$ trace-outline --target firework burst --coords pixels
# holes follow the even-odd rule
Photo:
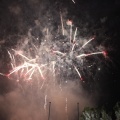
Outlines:
[[[31,28],[28,32],[28,34],[23,43],[19,45],[17,45],[17,49],[11,49],[7,51],[10,59],[11,68],[9,72],[10,73],[0,73],[2,75],[7,77],[8,78],[16,81],[20,87],[24,93],[24,95],[27,90],[31,94],[32,92],[32,95],[30,95],[30,99],[33,99],[34,95],[38,100],[41,100],[41,95],[43,99],[44,98],[43,102],[40,103],[43,104],[43,109],[47,110],[47,101],[48,101],[51,88],[51,86],[56,88],[56,85],[60,86],[59,87],[59,91],[64,91],[66,88],[63,89],[62,83],[68,83],[68,80],[71,80],[76,79],[82,82],[84,77],[82,73],[83,73],[83,68],[86,68],[87,64],[85,64],[86,58],[89,57],[93,57],[97,55],[107,56],[105,51],[98,51],[92,50],[88,48],[90,44],[94,42],[95,38],[93,37],[87,40],[82,38],[78,37],[78,27],[74,28],[74,26],[71,20],[66,21],[66,27],[65,25],[62,16],[61,12],[60,14],[61,22],[61,27],[56,34],[52,36],[50,33],[48,28],[44,30],[45,33],[44,38],[41,39],[32,35],[31,30],[32,32]],[[68,103],[69,99],[67,95],[65,97],[64,95],[66,119],[68,119]],[[87,68],[88,70],[90,66],[92,66],[92,62]],[[70,29],[66,30],[67,26]],[[54,91],[54,88],[51,89]]]
[[[83,71],[81,71],[84,66],[83,64],[86,57],[93,56],[100,54],[106,56],[106,51],[89,52],[89,49],[87,50],[85,50],[88,44],[89,44],[95,39],[94,37],[86,41],[82,46],[80,38],[77,38],[77,29],[76,27],[74,32],[73,29],[73,25],[72,21],[68,20],[66,23],[69,28],[71,28],[68,30],[70,31],[65,34],[65,30],[66,31],[64,27],[62,15],[60,13],[61,18],[62,34],[63,35],[58,35],[58,32],[52,40],[48,40],[48,37],[49,33],[47,28],[46,31],[46,37],[45,38],[39,45],[34,43],[32,40],[26,39],[28,40],[26,45],[23,45],[22,49],[17,50],[13,49],[9,50],[8,53],[11,60],[11,69],[9,73],[7,74],[0,73],[0,74],[5,76],[9,78],[10,79],[17,79],[17,83],[21,79],[28,81],[36,78],[44,81],[45,79],[46,81],[46,75],[48,75],[48,72],[51,76],[52,74],[52,80],[54,76],[59,77],[56,75],[66,75],[66,77],[70,77],[72,75],[76,72],[77,76],[79,76],[80,80],[84,80],[83,79],[81,72]],[[34,38],[34,35],[33,37],[29,31],[28,35],[34,39],[36,41],[40,38]],[[65,36],[68,35],[69,33],[69,36]]]

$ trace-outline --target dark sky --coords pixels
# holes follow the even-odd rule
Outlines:
[[[16,38],[17,37],[13,37],[10,40],[10,36],[13,36],[22,35],[26,34],[29,28],[34,27],[35,23],[33,21],[39,18],[41,19],[42,24],[41,28],[45,26],[44,20],[47,23],[46,16],[49,18],[49,14],[50,12],[50,17],[56,18],[50,22],[55,25],[59,23],[59,17],[55,16],[59,13],[60,9],[62,11],[67,10],[68,12],[67,16],[68,18],[73,20],[74,24],[80,28],[81,30],[81,36],[91,36],[95,35],[97,40],[98,45],[102,44],[106,49],[108,57],[104,61],[103,59],[100,65],[102,69],[100,73],[96,74],[96,75],[93,81],[88,81],[84,86],[86,90],[87,90],[91,89],[90,84],[93,84],[94,88],[93,90],[97,90],[99,95],[94,95],[96,96],[94,97],[99,96],[98,101],[98,105],[103,106],[101,105],[105,105],[109,110],[109,108],[114,106],[117,101],[120,101],[120,74],[119,70],[120,66],[120,14],[120,1],[118,0],[75,0],[75,4],[70,0],[0,0],[0,47],[1,61],[3,60],[1,59],[6,59],[5,56],[6,52],[5,51],[6,48],[10,48],[16,44],[17,43]],[[0,94],[4,94],[3,95],[7,92],[12,89],[10,85],[11,85],[8,81],[0,82]],[[1,66],[2,71],[6,71],[8,70],[3,70],[3,66],[1,64],[0,68]],[[41,18],[42,15],[42,20]]]

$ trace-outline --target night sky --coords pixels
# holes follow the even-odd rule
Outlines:
[[[86,82],[82,83],[83,87],[87,93],[92,95],[93,101],[96,101],[98,107],[104,106],[107,110],[111,111],[113,107],[120,99],[120,74],[119,70],[120,66],[120,1],[118,0],[75,0],[75,5],[72,0],[0,0],[0,57],[0,72],[8,72],[9,68],[8,64],[10,60],[7,55],[6,49],[10,49],[15,46],[20,35],[25,35],[30,28],[34,28],[35,24],[35,20],[40,19],[41,24],[41,30],[45,26],[48,19],[46,18],[53,18],[50,25],[47,26],[54,25],[56,30],[56,25],[60,23],[59,18],[59,11],[65,12],[68,14],[65,17],[73,21],[74,25],[81,29],[79,34],[83,37],[88,36],[86,37],[95,36],[96,41],[96,45],[103,45],[107,53],[107,58],[100,57],[98,64],[101,70],[97,72],[93,78],[89,78],[85,77],[85,81]],[[13,82],[11,82],[3,76],[0,76],[0,95],[3,96],[13,90],[15,86]],[[35,36],[42,36],[42,33],[38,33],[36,27],[32,34]],[[97,71],[95,69],[93,72]]]

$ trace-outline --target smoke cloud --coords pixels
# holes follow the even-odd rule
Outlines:
[[[56,120],[61,120],[69,118],[71,120],[73,120],[77,118],[77,103],[79,103],[79,108],[81,112],[84,108],[84,107],[91,106],[91,101],[90,97],[86,96],[84,91],[83,91],[81,86],[72,81],[62,86],[62,90],[59,85],[56,84],[55,87],[53,84],[49,84],[49,86],[47,87],[47,91],[45,91],[46,89],[42,88],[41,90],[37,90],[36,92],[36,88],[37,87],[33,86],[35,88],[27,88],[22,86],[22,89],[18,88],[15,89],[3,95],[0,95],[0,119],[3,120],[17,120],[19,119],[24,120],[28,119],[29,120],[43,120],[48,119],[49,109],[49,102],[51,102],[50,115],[50,119]]]

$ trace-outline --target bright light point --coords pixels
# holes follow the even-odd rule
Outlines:
[[[12,50],[14,51],[16,55],[23,54],[23,51],[19,50],[20,51]]]
[[[94,65],[91,65],[87,67],[89,67],[89,68],[93,66]]]
[[[102,68],[98,68],[98,71],[102,70],[100,69]]]
[[[19,82],[19,80],[16,81]]]
[[[83,77],[80,77],[80,80],[83,81]]]
[[[71,20],[67,20],[66,24],[69,26],[72,26],[72,21]]]
[[[91,40],[95,40],[94,36],[92,39],[91,37]]]
[[[105,51],[103,51],[103,55],[106,57],[107,56],[107,52]]]
[[[75,1],[73,0],[72,1],[75,5]]]
[[[5,76],[9,78],[9,75],[11,74],[6,74]]]
[[[81,82],[85,83],[85,81],[83,81]]]
[[[0,74],[0,75],[5,76],[7,76],[5,74],[1,73]]]

